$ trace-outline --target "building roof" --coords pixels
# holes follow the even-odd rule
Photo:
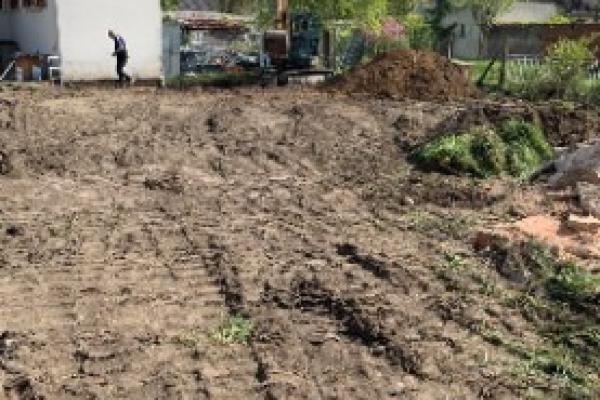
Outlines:
[[[180,4],[179,9],[183,11],[219,11],[219,4],[218,0],[180,0]]]
[[[513,4],[509,10],[495,18],[494,22],[498,24],[525,23],[542,23],[547,21],[558,14],[560,10],[558,5],[550,2],[536,1],[527,2],[523,1],[518,1]]]

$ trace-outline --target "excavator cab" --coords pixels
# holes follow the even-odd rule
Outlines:
[[[307,68],[314,67],[318,64],[319,50],[319,46],[323,29],[317,18],[313,15],[309,13],[295,13],[291,15],[290,34],[290,47],[288,65],[292,68]]]

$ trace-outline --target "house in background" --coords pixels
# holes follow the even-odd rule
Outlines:
[[[465,59],[474,59],[487,57],[486,33],[478,21],[476,21],[470,8],[463,8],[447,15],[442,21],[442,25],[448,28],[448,35],[442,49],[448,56]],[[555,16],[560,14],[561,8],[555,2],[545,1],[517,1],[507,11],[496,17],[494,23],[499,25],[510,24],[520,25],[525,24],[535,24],[545,23]]]
[[[14,43],[18,50],[19,57],[25,57],[43,59],[49,56],[59,56],[61,77],[65,81],[107,80],[115,78],[115,60],[110,56],[114,49],[112,43],[107,37],[107,30],[112,29],[125,36],[130,52],[130,60],[127,68],[136,79],[160,80],[162,75],[162,58],[161,38],[162,20],[159,0],[0,0],[0,43]]]

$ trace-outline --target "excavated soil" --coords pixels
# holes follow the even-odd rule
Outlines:
[[[364,101],[301,89],[245,90],[233,93],[83,90],[43,91],[4,93],[0,111],[0,148],[12,167],[0,179],[0,399],[244,399],[515,399],[533,389],[553,394],[556,386],[514,374],[519,356],[485,338],[490,329],[512,341],[535,347],[546,342],[520,313],[486,289],[491,281],[498,289],[509,284],[474,251],[471,241],[477,230],[515,216],[552,211],[537,187],[523,187],[501,179],[488,181],[421,173],[407,165],[398,121],[409,121],[412,136],[426,137],[462,109],[458,105],[386,100]],[[230,314],[250,320],[254,330],[248,344],[222,344],[211,335]]]
[[[357,67],[344,75],[331,85],[332,89],[347,93],[363,93],[392,98],[406,98],[420,100],[443,100],[470,97],[476,93],[476,89],[472,85],[465,71],[446,58],[431,52],[402,49],[376,56],[371,62]]]
[[[418,107],[418,113],[403,113],[394,124],[398,132],[397,143],[403,150],[410,151],[441,136],[453,133],[466,131],[472,127],[484,125],[499,126],[504,122],[511,119],[518,119],[535,123],[541,126],[549,141],[554,147],[568,147],[583,143],[589,143],[596,139],[600,128],[600,116],[597,110],[579,105],[571,105],[547,103],[526,103],[522,101],[508,99],[502,100],[479,99],[475,100],[466,99],[461,101],[447,102],[442,105],[423,103]],[[441,118],[428,118],[427,113],[437,113]],[[435,120],[435,125],[430,124]]]

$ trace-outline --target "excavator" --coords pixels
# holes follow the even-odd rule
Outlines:
[[[262,59],[267,60],[262,65],[261,69],[262,75],[265,81],[276,78],[278,85],[285,85],[291,80],[307,81],[311,82],[324,80],[333,75],[333,70],[321,67],[319,58],[321,39],[324,31],[321,23],[313,14],[306,12],[293,12],[289,18],[288,0],[276,0],[277,4],[276,29],[266,31],[263,36],[262,51]]]

